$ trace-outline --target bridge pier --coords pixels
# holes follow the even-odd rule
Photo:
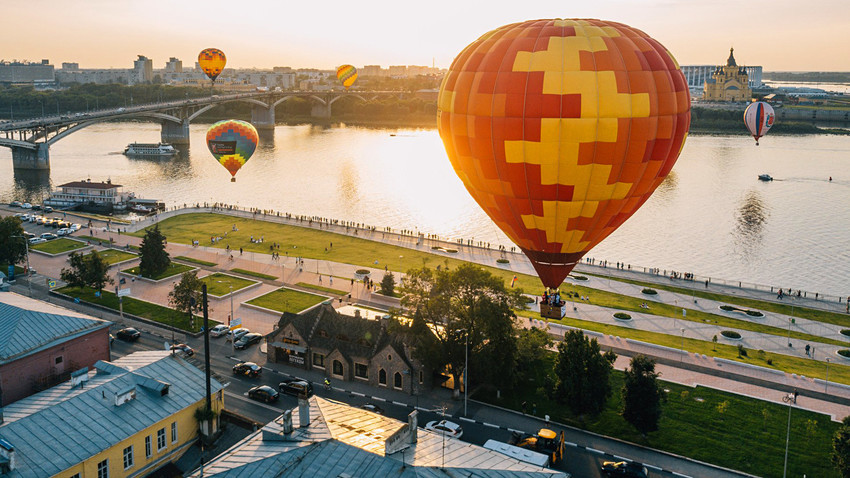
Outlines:
[[[275,111],[273,106],[269,108],[258,105],[252,105],[251,124],[259,131],[273,131],[275,127]]]
[[[32,149],[16,146],[12,146],[13,170],[50,170],[49,157],[49,145],[45,143],[36,143],[37,149]]]
[[[331,118],[331,106],[329,103],[325,104],[314,102],[313,101],[311,111],[311,116],[318,118]]]
[[[163,120],[161,124],[161,141],[165,143],[184,145],[188,145],[190,141],[189,138],[189,119],[185,119],[180,123],[176,123],[172,121]]]

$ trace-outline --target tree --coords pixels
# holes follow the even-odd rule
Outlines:
[[[393,296],[396,282],[395,283],[395,278],[391,271],[384,274],[384,275],[380,284],[381,294],[388,296]]]
[[[174,285],[173,289],[168,295],[168,299],[169,303],[173,308],[190,316],[201,308],[201,302],[200,298],[203,282],[197,276],[197,271],[190,271],[182,274],[180,281]]]
[[[832,441],[833,449],[831,458],[832,462],[843,478],[850,478],[850,415],[842,420],[842,425],[836,430]]]
[[[470,368],[476,370],[475,380],[510,386],[512,382],[516,355],[516,317],[512,309],[525,308],[520,289],[508,289],[502,280],[479,266],[466,263],[453,270],[435,270],[425,267],[408,271],[400,288],[402,306],[411,311],[414,317],[411,333],[417,327],[422,336],[417,337],[413,353],[418,360],[440,370],[447,366],[454,380],[454,396],[458,397],[466,360],[467,340]]]
[[[154,228],[146,230],[140,248],[140,263],[139,268],[142,276],[151,278],[164,272],[169,266],[171,262],[169,255],[165,250],[166,242],[166,238],[161,232],[157,223]]]
[[[623,408],[621,414],[625,420],[634,426],[644,436],[648,433],[657,430],[662,410],[661,403],[663,392],[657,379],[659,374],[655,370],[655,360],[642,355],[637,355],[630,361],[630,367],[624,371],[624,385],[622,390],[623,402]]]
[[[547,362],[548,349],[553,343],[552,339],[546,330],[536,327],[532,327],[527,329],[520,329],[517,335],[517,360],[516,373],[518,382],[536,381],[541,384],[544,378],[548,376],[547,370],[551,370],[551,366]]]
[[[63,268],[60,273],[60,278],[71,286],[80,288],[87,287],[100,291],[107,283],[111,284],[115,281],[108,275],[109,264],[99,255],[97,251],[93,251],[87,255],[77,252],[71,253],[69,257],[70,268]]]
[[[602,354],[597,339],[588,339],[580,330],[572,330],[565,334],[563,341],[558,344],[558,355],[555,369],[557,380],[555,392],[555,398],[559,403],[567,405],[577,415],[588,414],[595,415],[602,411],[611,393],[611,387],[609,379],[613,364],[616,359],[616,354],[610,351]]]
[[[7,265],[13,265],[25,259],[27,250],[27,245],[23,227],[19,218],[11,216],[7,216],[0,219],[0,264]]]

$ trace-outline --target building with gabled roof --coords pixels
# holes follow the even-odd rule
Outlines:
[[[746,67],[739,66],[734,57],[734,49],[730,47],[730,53],[726,65],[717,67],[710,78],[705,79],[703,99],[709,101],[750,101],[752,95],[752,91],[749,84],[749,75]]]
[[[69,379],[72,371],[85,367],[92,367],[98,360],[110,360],[109,335],[110,322],[10,292],[0,293],[0,406],[4,406]]]
[[[195,417],[195,411],[206,406],[205,376],[202,371],[168,351],[139,351],[112,362],[98,361],[92,370],[82,369],[69,381],[21,400],[3,409],[0,424],[0,476],[15,478],[66,477],[121,477],[144,476],[166,464],[175,461],[197,440],[199,427]],[[223,409],[223,385],[212,380],[213,408],[217,413]]]
[[[298,408],[290,410],[204,465],[203,472],[196,470],[190,477],[213,476],[223,478],[266,476],[283,476],[421,478],[454,476],[500,478],[568,478],[567,474],[523,462],[495,451],[418,428],[418,412],[412,412],[406,423],[395,419],[315,396],[308,399],[300,399]]]

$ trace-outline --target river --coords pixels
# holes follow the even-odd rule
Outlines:
[[[202,202],[220,202],[351,221],[438,234],[446,238],[465,238],[510,246],[509,242],[470,198],[450,166],[436,130],[299,125],[277,127],[272,137],[263,138],[257,151],[231,184],[229,174],[213,159],[205,146],[205,125],[191,125],[191,148],[172,160],[128,159],[120,153],[129,142],[157,142],[161,131],[158,124],[129,122],[95,125],[68,136],[51,147],[51,174],[13,174],[10,150],[0,147],[0,200],[37,201],[57,184],[89,178],[93,181],[111,180],[140,197],[162,199],[170,206]],[[691,135],[669,178],[634,216],[588,255],[594,258],[640,266],[695,273],[704,276],[845,296],[850,294],[850,136],[767,136],[757,148],[752,139],[744,136]],[[770,173],[776,180],[768,183],[756,180],[760,173]]]

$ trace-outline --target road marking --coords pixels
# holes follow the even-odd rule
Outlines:
[[[511,428],[507,428],[507,430],[512,432],[519,433],[524,433],[524,431]]]
[[[492,424],[486,422],[482,422],[483,425],[488,427],[495,428],[501,428],[500,426]]]
[[[374,396],[370,397],[375,400],[380,401],[386,402],[387,400],[381,397]]]
[[[346,390],[342,388],[334,387],[333,386],[333,390],[341,392],[345,392]]]
[[[364,394],[357,392],[352,391],[351,394],[352,395],[361,397],[365,397],[365,394]]]
[[[586,450],[590,452],[602,455],[606,454],[603,451],[588,447],[585,447]]]
[[[670,472],[674,475],[677,476],[684,478],[692,478],[688,475],[685,475],[680,473],[674,472]]]
[[[271,373],[275,372],[275,371],[271,369],[266,367],[262,367],[262,369]]]
[[[627,458],[616,455],[611,455],[616,459],[622,461],[631,462],[632,460]]]
[[[575,443],[569,442],[565,442],[565,445],[574,447],[578,447],[579,446]]]
[[[430,411],[429,409],[422,407],[417,406],[415,409],[421,411],[426,412]]]
[[[408,405],[405,403],[400,402],[396,401],[392,401],[391,403],[392,403],[399,406],[407,407]]]
[[[657,470],[655,471],[661,472],[662,470],[662,468],[660,467],[648,464],[644,464],[644,466],[650,469]]]
[[[464,421],[474,423],[476,423],[476,421],[472,419],[470,419],[466,417],[458,417],[458,419]]]

